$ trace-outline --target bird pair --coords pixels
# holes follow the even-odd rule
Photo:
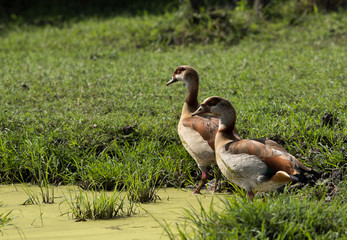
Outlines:
[[[201,182],[192,194],[198,194],[207,181],[207,167],[213,164],[217,164],[219,169],[226,178],[233,183],[246,190],[251,198],[255,197],[253,191],[269,191],[275,189],[293,181],[296,182],[305,179],[303,172],[315,172],[312,169],[307,167],[290,154],[282,147],[274,141],[265,138],[255,139],[241,139],[235,126],[236,122],[236,111],[229,101],[220,97],[210,97],[203,101],[200,105],[197,99],[199,88],[199,77],[197,72],[191,66],[180,66],[174,72],[171,79],[166,85],[179,81],[185,82],[187,93],[178,126],[178,133],[184,147],[196,162],[202,173],[202,178]],[[216,179],[215,188],[216,188],[218,179]]]

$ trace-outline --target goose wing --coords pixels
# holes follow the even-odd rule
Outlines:
[[[240,140],[238,141],[230,142],[225,145],[225,150],[233,154],[244,154],[255,155],[260,159],[270,168],[276,172],[279,171],[284,171],[290,175],[300,174],[298,163],[299,161],[294,157],[288,153],[282,151],[278,148],[272,148],[258,141],[254,140]]]
[[[208,142],[209,146],[214,150],[215,148],[214,143],[215,141],[215,137],[218,129],[219,121],[216,117],[208,115],[204,116],[199,116],[197,115],[192,117],[188,117],[182,120],[182,122],[183,126],[191,128],[198,132],[204,140]]]

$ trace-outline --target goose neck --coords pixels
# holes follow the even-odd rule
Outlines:
[[[189,81],[186,84],[187,89],[187,93],[185,102],[190,106],[196,109],[193,110],[196,110],[199,105],[198,99],[198,95],[199,87],[198,83],[193,82]]]
[[[229,111],[231,112],[225,112],[220,116],[219,121],[219,127],[218,131],[221,135],[222,136],[226,138],[233,139],[237,137],[235,135],[234,137],[234,132],[236,121],[236,116],[233,112]]]

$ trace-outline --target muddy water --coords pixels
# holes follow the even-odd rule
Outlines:
[[[191,190],[173,189],[161,189],[158,194],[161,200],[156,203],[146,204],[141,205],[142,209],[138,209],[138,214],[130,217],[110,220],[105,220],[78,222],[61,213],[67,213],[68,207],[64,197],[68,195],[68,187],[59,187],[55,188],[55,204],[21,205],[29,198],[22,185],[0,185],[0,201],[3,205],[0,209],[0,213],[9,210],[13,210],[10,217],[14,218],[11,222],[11,226],[7,226],[1,229],[4,234],[0,238],[12,240],[19,239],[53,239],[76,240],[101,239],[105,240],[112,239],[166,239],[168,238],[159,224],[154,218],[168,222],[170,226],[174,226],[176,222],[184,222],[184,216],[183,209],[188,209],[192,206],[197,208],[199,207],[198,198],[204,206],[208,207],[213,197],[214,206],[220,205],[220,200],[228,195],[220,194],[214,195],[206,191],[201,195],[197,196],[193,196]],[[31,186],[30,190],[37,193],[39,197],[39,187]]]

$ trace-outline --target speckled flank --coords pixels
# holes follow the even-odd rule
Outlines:
[[[264,179],[269,177],[265,175],[268,171],[267,166],[256,156],[243,153],[241,154],[230,154],[230,152],[226,151],[222,148],[218,150],[217,159],[217,163],[221,170],[228,180],[234,183],[248,191],[256,187]]]

